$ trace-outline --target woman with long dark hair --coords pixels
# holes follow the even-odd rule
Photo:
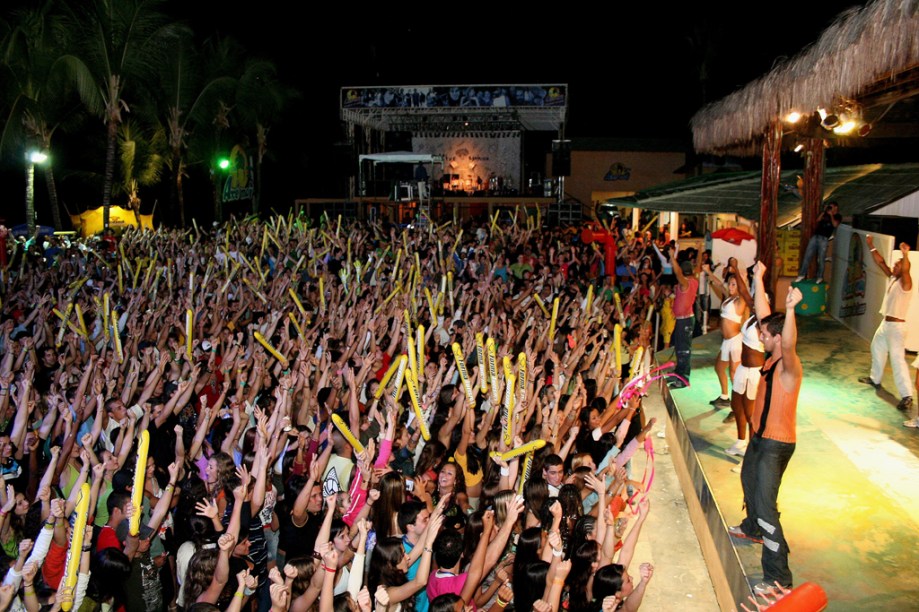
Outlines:
[[[414,595],[426,587],[431,567],[432,547],[444,518],[440,515],[431,519],[426,534],[419,566],[415,578],[409,581],[406,574],[410,559],[403,546],[402,539],[398,537],[388,537],[378,540],[371,555],[367,585],[370,593],[376,594],[378,586],[384,587],[389,600],[389,612],[414,611]]]

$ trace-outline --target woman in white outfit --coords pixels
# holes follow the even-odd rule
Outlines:
[[[721,393],[719,397],[709,403],[716,407],[727,407],[731,405],[730,397],[728,393],[728,370],[732,378],[741,359],[741,325],[749,310],[748,306],[740,296],[736,271],[729,272],[723,282],[711,273],[709,265],[704,268],[710,279],[712,289],[722,301],[720,312],[720,327],[723,338],[719,354],[715,363],[715,369],[721,388]]]

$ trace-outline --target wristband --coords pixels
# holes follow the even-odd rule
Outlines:
[[[243,592],[237,591],[234,593],[234,597],[237,597],[242,599],[245,596]]]
[[[427,546],[422,549],[426,552],[433,553],[433,549]]]
[[[326,571],[331,573],[335,573],[337,571],[335,568],[331,568],[327,566],[324,564],[322,564],[322,568]]]
[[[555,557],[561,557],[563,556],[563,552],[561,549],[559,550],[552,549],[552,555]]]
[[[510,602],[507,602],[503,601],[499,596],[496,600],[496,604],[501,608],[505,608],[508,604]]]
[[[877,248],[872,248],[868,251],[872,253],[877,252]]]
[[[553,579],[553,585],[563,585],[565,584],[565,580],[556,578],[557,579]]]
[[[245,587],[244,588],[244,593],[246,597],[248,597],[252,596],[255,592],[255,590],[251,589],[247,586]]]
[[[505,467],[501,467],[500,470],[500,475],[503,476],[509,476],[509,468]]]

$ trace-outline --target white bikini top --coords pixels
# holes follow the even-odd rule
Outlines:
[[[741,323],[741,316],[737,309],[738,297],[730,297],[721,304],[720,314],[721,318],[737,323]]]
[[[757,318],[754,316],[750,316],[741,328],[742,339],[742,343],[750,348],[762,353],[765,352],[764,346],[760,339],[757,324]]]

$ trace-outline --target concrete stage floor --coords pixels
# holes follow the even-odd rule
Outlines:
[[[799,398],[797,447],[786,472],[779,497],[779,508],[791,551],[790,564],[796,586],[808,580],[820,584],[830,597],[829,610],[919,610],[919,430],[903,427],[904,420],[917,414],[914,407],[908,415],[896,410],[897,396],[888,365],[881,392],[856,381],[868,373],[870,363],[869,344],[832,319],[823,316],[814,318],[799,317],[798,351],[804,367],[804,380]],[[694,340],[691,387],[670,392],[673,428],[678,431],[682,425],[692,448],[682,450],[688,464],[696,460],[700,469],[686,494],[696,496],[703,511],[693,521],[697,531],[707,528],[711,533],[698,535],[709,566],[720,562],[729,578],[721,585],[733,591],[733,597],[718,595],[721,608],[744,600],[737,596],[745,578],[751,584],[761,581],[760,545],[740,540],[732,541],[717,530],[739,523],[743,516],[740,475],[731,471],[740,461],[723,451],[736,440],[735,424],[721,422],[731,409],[715,409],[708,403],[720,393],[713,366],[721,335],[716,331]],[[730,585],[731,564],[738,560],[744,576]],[[670,350],[658,353],[658,361],[668,361]],[[718,592],[717,571],[711,572]],[[709,519],[699,519],[708,507]],[[706,551],[706,538],[713,544]]]

